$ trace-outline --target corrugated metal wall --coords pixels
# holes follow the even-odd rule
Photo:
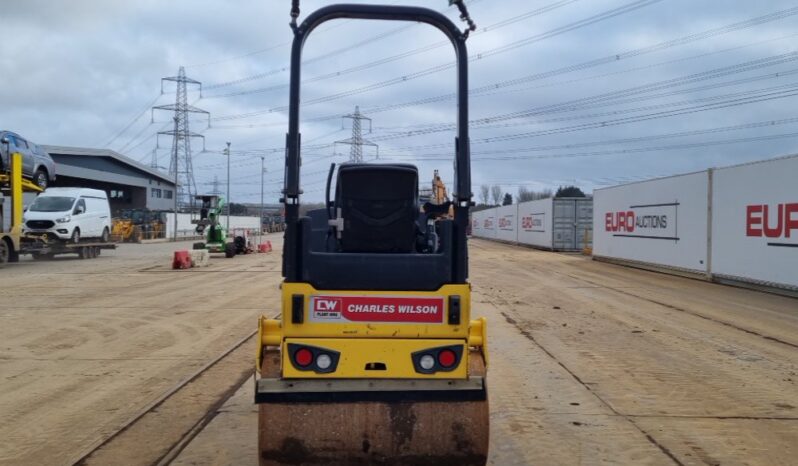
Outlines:
[[[578,251],[584,248],[586,238],[589,244],[593,226],[593,199],[579,198],[559,198],[553,200],[553,214],[552,218],[553,224],[552,228],[553,234],[552,245],[555,250],[568,251]]]
[[[589,198],[559,198],[525,202],[508,206],[496,207],[472,213],[472,235],[476,237],[513,242],[556,251],[580,251],[584,248],[586,239],[591,244],[593,223],[593,200]]]

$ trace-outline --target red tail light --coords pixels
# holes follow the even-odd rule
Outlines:
[[[416,372],[424,374],[432,374],[438,372],[450,372],[456,369],[459,365],[462,359],[463,353],[463,345],[452,345],[447,346],[431,348],[415,352],[411,354],[412,361]]]
[[[457,357],[453,350],[448,349],[444,349],[439,352],[438,357],[438,363],[445,368],[449,368],[453,366],[457,359]]]
[[[318,373],[330,373],[335,371],[340,357],[340,353],[329,349],[312,346],[293,343],[288,343],[287,347],[289,359],[294,368],[301,371],[312,371]]]
[[[313,360],[313,354],[309,349],[305,348],[301,348],[294,353],[294,359],[297,365],[304,367],[310,365]]]

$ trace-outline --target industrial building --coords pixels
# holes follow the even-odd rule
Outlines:
[[[165,174],[135,161],[110,149],[84,148],[46,145],[42,146],[52,157],[56,164],[57,177],[52,186],[65,187],[82,187],[106,190],[108,194],[112,211],[115,213],[122,209],[134,209],[147,208],[153,210],[172,210],[174,206],[175,186],[174,180],[170,180]]]

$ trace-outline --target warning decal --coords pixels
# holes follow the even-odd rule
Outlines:
[[[444,299],[440,297],[408,297],[386,296],[331,296],[313,295],[311,299],[311,320],[318,322],[379,322],[412,323],[442,323],[444,312]]]

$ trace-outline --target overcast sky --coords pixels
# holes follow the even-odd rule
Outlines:
[[[539,190],[574,183],[587,191],[610,184],[796,153],[798,85],[798,10],[794,1],[783,0],[473,0],[468,9],[480,29],[469,38],[474,193],[481,184],[499,184],[514,195],[520,185]],[[214,174],[224,185],[226,163],[221,151],[226,141],[233,143],[232,201],[253,203],[260,198],[260,155],[266,156],[266,201],[275,203],[282,179],[290,39],[288,0],[57,1],[7,0],[3,2],[3,39],[0,43],[2,126],[41,144],[112,148],[149,166],[156,143],[155,133],[171,125],[171,114],[156,110],[153,123],[149,106],[174,103],[174,87],[167,82],[162,96],[160,78],[175,75],[182,64],[190,77],[203,83],[203,97],[192,87],[188,101],[211,113],[211,127],[200,114],[191,120],[191,130],[205,134],[205,153],[201,140],[193,140],[195,176],[199,191],[211,191]],[[423,181],[437,168],[451,181],[455,111],[455,69],[443,66],[455,59],[442,34],[425,25],[340,20],[321,26],[306,43],[302,111],[304,152],[303,181],[308,200],[320,200],[328,163],[348,160],[349,146],[330,143],[351,137],[351,122],[341,119],[358,105],[373,122],[373,132],[364,136],[379,144],[380,160],[418,162]],[[390,3],[425,5],[458,18],[446,0]],[[158,164],[168,166],[171,140],[161,135]],[[332,1],[302,0],[302,16]],[[342,94],[319,103],[312,100]],[[369,159],[373,149],[363,148]]]

